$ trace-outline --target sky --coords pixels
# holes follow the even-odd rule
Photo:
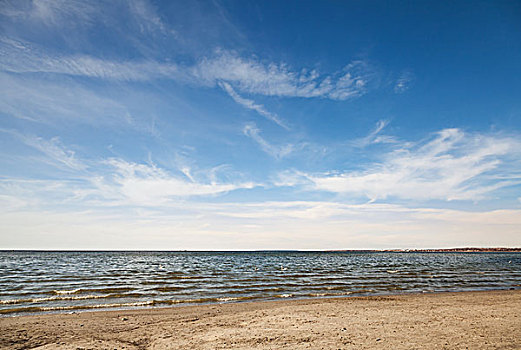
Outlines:
[[[521,5],[520,1],[170,1],[0,0],[0,249],[162,250],[363,249],[521,246]]]

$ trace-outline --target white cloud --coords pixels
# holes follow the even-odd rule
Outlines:
[[[292,170],[287,170],[280,172],[273,177],[272,180],[273,185],[280,187],[292,187],[306,185],[311,185],[311,181],[308,179],[308,175],[305,173],[294,169]]]
[[[411,84],[414,80],[414,75],[409,71],[405,71],[401,73],[399,77],[396,81],[394,87],[394,92],[399,94],[404,92],[408,90],[409,89]]]
[[[382,130],[390,123],[386,120],[379,120],[376,125],[375,129],[365,137],[358,139],[354,140],[350,142],[353,146],[362,148],[372,144],[397,143],[398,142],[394,137],[386,135],[381,134]]]
[[[2,129],[0,127],[0,132],[11,134],[27,145],[33,147],[47,156],[44,160],[60,165],[64,165],[73,170],[84,170],[88,167],[84,163],[78,160],[75,156],[75,152],[66,148],[57,136],[49,140],[39,137],[31,135],[24,135],[14,130]]]
[[[239,189],[251,189],[257,185],[251,182],[231,183],[203,182],[187,181],[172,175],[166,171],[153,165],[130,163],[120,159],[110,159],[107,162],[115,171],[103,185],[106,186],[112,186],[113,190],[120,193],[123,197],[131,203],[138,205],[150,205],[155,206],[169,201],[176,197],[202,196],[215,195],[221,194]]]
[[[82,185],[80,180],[67,180],[63,179],[57,180],[46,179],[46,180],[41,179],[37,180],[31,179],[7,178],[0,178],[0,201],[7,205],[1,207],[6,211],[14,211],[21,210],[50,208],[55,207],[57,204],[61,206],[70,204],[71,200],[75,197],[75,190]]]
[[[502,160],[516,152],[519,157],[520,143],[513,138],[476,135],[469,135],[458,129],[446,129],[439,132],[430,140],[412,147],[396,149],[385,156],[382,163],[371,166],[366,171],[333,173],[321,175],[307,175],[308,180],[312,182],[312,189],[367,197],[372,200],[390,197],[424,200],[436,199],[447,200],[476,200],[499,188],[513,184],[513,181],[501,181],[486,176],[492,173],[497,174],[502,171]]]
[[[376,74],[368,64],[362,61],[355,61],[348,64],[340,71],[331,74],[321,75],[315,70],[309,71],[304,69],[299,72],[292,70],[285,64],[269,63],[265,64],[258,60],[241,58],[232,52],[221,50],[214,56],[204,58],[192,66],[173,63],[164,63],[152,60],[107,60],[85,55],[73,55],[69,56],[51,55],[26,43],[5,38],[0,38],[0,48],[3,58],[0,64],[0,69],[7,72],[22,73],[47,73],[62,74],[100,79],[128,81],[144,81],[156,79],[169,79],[202,86],[220,86],[239,103],[282,125],[285,125],[277,116],[267,111],[261,106],[246,98],[239,96],[237,92],[270,96],[311,98],[316,97],[337,100],[345,100],[365,94],[374,83]]]
[[[5,178],[0,180],[0,202],[16,204],[18,209],[28,207],[44,209],[60,208],[65,204],[90,210],[96,208],[148,207],[153,208],[170,207],[191,197],[211,197],[242,189],[251,189],[258,185],[252,182],[216,182],[192,179],[174,176],[165,170],[152,165],[132,163],[119,159],[110,159],[104,162],[108,167],[104,170],[99,165],[95,168],[91,166],[88,172],[76,175],[72,180],[30,180],[14,178]]]
[[[121,120],[128,124],[133,122],[129,112],[124,105],[98,93],[84,88],[79,84],[72,82],[54,82],[16,75],[0,73],[0,110],[17,118],[46,123],[50,123],[53,121],[66,119],[81,122],[95,123],[97,125],[105,125],[118,121],[121,126]]]
[[[49,140],[40,137],[24,135],[12,130],[0,129],[0,132],[9,133],[27,145],[36,149],[46,155],[38,160],[59,168],[66,167],[70,172],[66,175],[60,174],[58,179],[36,180],[9,177],[1,179],[0,188],[1,201],[13,203],[33,203],[37,198],[51,206],[59,205],[64,202],[73,202],[77,205],[88,206],[97,205],[114,207],[130,205],[137,206],[154,206],[164,205],[183,198],[197,196],[214,196],[240,189],[250,189],[259,185],[249,181],[238,181],[233,179],[223,182],[218,179],[218,173],[223,166],[215,167],[205,171],[200,169],[194,175],[189,167],[183,166],[178,169],[178,175],[173,175],[168,171],[153,164],[144,164],[129,162],[119,158],[84,161],[76,157],[75,152],[69,149],[56,137]],[[227,171],[226,178],[239,177],[234,171]]]
[[[28,145],[37,149],[46,155],[51,159],[68,167],[75,170],[82,170],[86,169],[86,165],[79,161],[75,156],[75,152],[71,150],[65,148],[58,137],[55,137],[49,140],[46,140],[42,138],[33,136],[21,136],[24,143]]]
[[[103,0],[95,2],[72,0],[17,0],[19,1],[7,2],[0,7],[0,14],[8,17],[13,20],[18,20],[23,21],[26,25],[30,20],[34,24],[42,24],[46,26],[60,29],[63,27],[71,28],[77,26],[93,25],[97,23],[101,25],[110,25],[115,19],[114,13],[122,14],[126,13],[125,19],[128,25],[129,20],[133,20],[141,32],[151,32],[158,31],[175,35],[175,31],[170,30],[161,19],[153,5],[145,0],[129,0],[124,2]]]
[[[82,24],[90,22],[92,16],[96,11],[94,6],[88,2],[71,0],[32,0],[32,7],[29,13],[31,18],[40,20],[47,25],[59,25],[65,22],[72,24],[78,23],[82,23]]]
[[[20,21],[26,24],[30,21],[33,23],[40,23],[46,26],[61,27],[66,26],[71,27],[79,25],[91,24],[94,17],[99,13],[93,3],[89,2],[74,0],[19,0],[15,1],[3,1],[0,7],[0,15],[6,16],[11,20]]]
[[[68,56],[50,55],[33,47],[26,43],[12,40],[4,38],[0,38],[0,51],[2,54],[2,59],[0,62],[0,69],[7,72],[16,73],[48,73],[61,74],[101,79],[131,81],[143,81],[162,78],[166,78],[170,79],[176,76],[178,69],[176,65],[161,63],[153,61],[114,61],[99,59],[91,56],[83,55]]]
[[[519,228],[521,215],[520,210],[500,210],[477,212],[424,208],[411,209],[403,206],[374,204],[354,205],[332,202],[289,201],[259,203],[198,203],[183,202],[176,205],[145,209],[124,207],[117,209],[104,207],[100,209],[85,211],[71,210],[70,206],[53,210],[21,210],[0,212],[0,220],[4,229],[12,234],[2,237],[2,246],[8,249],[58,249],[159,249],[209,249],[213,250],[264,249],[351,249],[384,248],[425,248],[471,246],[515,246],[520,244]],[[72,229],[75,235],[69,235]]]
[[[57,139],[46,140],[34,137],[23,141],[40,150],[50,158],[68,166],[79,174],[70,180],[48,180],[0,179],[0,204],[7,208],[0,215],[3,229],[13,234],[2,237],[2,246],[8,248],[91,249],[160,249],[287,249],[402,248],[468,246],[515,245],[519,243],[519,228],[521,217],[519,210],[464,211],[451,209],[411,208],[400,205],[370,203],[357,205],[333,201],[311,201],[207,202],[203,199],[236,190],[254,188],[256,183],[235,181],[218,182],[215,168],[204,173],[195,172],[188,166],[180,167],[178,176],[153,164],[135,163],[116,158],[104,161],[104,168],[98,164],[82,170],[81,162]],[[443,187],[452,179],[451,175],[467,168],[480,175],[492,166],[498,167],[493,158],[515,151],[515,140],[490,136],[468,135],[458,130],[448,129],[438,133],[432,139],[406,150],[402,149],[389,155],[387,166],[382,168],[404,172],[403,167],[410,166],[421,180],[427,181],[425,172],[432,172],[430,180],[436,184],[421,184],[429,190],[435,185]],[[277,186],[317,185],[306,173],[288,172]],[[478,187],[466,188],[465,196],[470,197],[483,193],[484,184],[477,182]],[[417,186],[402,198],[424,198]],[[72,229],[76,233],[73,240],[66,240]],[[455,164],[460,164],[453,172],[445,173]],[[435,163],[427,167],[426,161]],[[109,237],[102,240],[90,238]]]
[[[263,105],[257,104],[252,100],[247,99],[242,97],[238,94],[235,91],[231,86],[231,85],[225,82],[220,82],[219,84],[232,98],[236,102],[247,108],[255,111],[265,118],[274,122],[280,126],[288,130],[289,129],[285,122],[282,121],[277,115],[267,111]]]
[[[150,32],[157,30],[163,33],[170,33],[177,36],[176,32],[168,28],[168,26],[164,23],[154,7],[148,2],[144,0],[132,0],[127,2],[131,13],[137,21],[139,25],[141,32],[149,31]]]
[[[293,152],[295,148],[293,144],[288,144],[281,146],[272,145],[267,141],[260,135],[260,131],[255,124],[251,123],[244,126],[243,133],[247,136],[253,139],[260,146],[263,151],[277,159],[283,158],[287,156]]]
[[[343,70],[330,75],[320,75],[314,70],[309,72],[305,69],[299,72],[291,70],[287,65],[274,63],[264,64],[257,60],[242,58],[233,53],[221,50],[215,57],[205,58],[192,68],[192,75],[208,85],[215,85],[222,81],[227,82],[240,92],[270,96],[295,97],[320,97],[338,100],[344,100],[365,94],[368,89],[368,85],[373,82],[375,74],[369,65],[362,61],[355,61],[345,66]]]

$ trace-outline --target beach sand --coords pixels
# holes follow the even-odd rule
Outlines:
[[[291,300],[191,306],[123,311],[105,311],[0,318],[0,348],[5,349],[204,349],[432,349],[521,349],[521,291],[488,291],[484,292],[470,292],[325,299]]]

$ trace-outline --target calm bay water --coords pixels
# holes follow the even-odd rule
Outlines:
[[[252,300],[392,294],[414,292],[429,292],[501,289],[521,289],[521,253],[367,253],[317,252],[0,252],[0,315],[15,315],[38,312],[59,312],[79,310],[162,306],[201,303],[215,303]]]

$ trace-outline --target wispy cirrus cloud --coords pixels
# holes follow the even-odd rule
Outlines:
[[[204,58],[191,69],[194,77],[209,85],[215,85],[222,81],[226,82],[239,91],[245,93],[269,96],[294,97],[303,97],[307,98],[316,97],[327,98],[335,100],[345,100],[365,94],[368,90],[370,84],[374,82],[375,72],[370,65],[362,61],[354,61],[348,64],[340,71],[331,74],[321,75],[315,70],[309,70],[294,71],[284,64],[270,63],[266,64],[254,59],[242,58],[232,52],[220,50],[214,57]]]
[[[148,32],[159,31],[165,34],[171,34],[175,37],[177,33],[166,25],[159,14],[152,4],[147,1],[143,0],[132,0],[126,2],[129,8],[130,12],[138,23],[141,32]]]
[[[521,242],[519,236],[520,210],[469,211],[425,208],[409,208],[404,206],[378,204],[350,205],[336,202],[304,201],[269,201],[241,203],[175,202],[153,208],[131,207],[112,208],[98,207],[94,210],[82,211],[71,209],[69,204],[63,208],[43,211],[27,208],[0,212],[1,225],[12,234],[3,238],[4,247],[20,247],[43,248],[29,239],[34,235],[49,232],[45,242],[52,241],[44,248],[75,248],[62,245],[70,237],[71,227],[75,227],[74,245],[79,243],[86,249],[164,249],[165,244],[176,249],[266,249],[303,249],[438,248],[460,246],[516,246]],[[318,235],[317,232],[327,232],[329,235]],[[500,228],[489,223],[501,223]]]
[[[376,125],[373,131],[371,131],[367,136],[348,142],[353,146],[362,148],[372,144],[398,143],[396,138],[392,136],[382,134],[383,129],[389,124],[389,120],[379,120]]]
[[[60,207],[63,203],[88,208],[93,206],[118,208],[130,206],[137,207],[149,207],[158,208],[165,205],[169,206],[192,197],[213,197],[241,189],[251,189],[259,185],[248,181],[222,182],[178,176],[154,165],[130,162],[117,158],[91,162],[88,170],[77,174],[69,179],[30,180],[21,178],[4,178],[0,180],[0,200],[15,204],[19,207],[33,207],[42,206],[48,208]],[[70,158],[70,152],[63,154],[49,154],[52,160],[63,160],[67,166],[79,171],[86,169],[78,159]]]
[[[148,205],[157,206],[158,204],[167,202],[174,198],[196,196],[209,196],[221,194],[239,189],[250,189],[258,185],[251,182],[232,183],[204,182],[197,182],[192,179],[188,181],[173,175],[165,170],[153,165],[133,163],[120,159],[110,159],[105,162],[112,167],[115,171],[108,180],[112,183],[113,190],[118,192],[127,200],[131,203],[141,205]]]
[[[151,163],[141,163],[131,162],[121,158],[101,158],[85,160],[80,158],[57,137],[47,139],[37,136],[23,134],[14,130],[0,129],[0,132],[11,134],[23,143],[42,153],[38,160],[51,166],[51,169],[68,169],[67,176],[59,173],[56,180],[52,176],[53,172],[49,171],[45,179],[30,179],[7,177],[1,179],[0,194],[4,199],[14,203],[34,203],[37,198],[48,198],[48,206],[55,206],[65,201],[83,206],[98,205],[114,207],[123,206],[149,206],[156,207],[174,202],[182,198],[195,197],[211,197],[242,189],[251,189],[260,185],[251,181],[238,180],[235,171],[227,171],[224,182],[218,178],[221,166],[194,171],[185,165],[177,169],[168,170]]]
[[[81,185],[76,181],[70,181],[63,179],[58,180],[46,179],[30,179],[7,177],[0,177],[0,202],[4,211],[12,211],[34,209],[41,210],[45,208],[50,208],[56,205],[61,205],[68,204],[70,199],[74,197],[74,191]]]
[[[59,137],[54,137],[48,140],[37,136],[23,134],[14,130],[4,129],[0,129],[0,132],[12,135],[27,145],[39,151],[45,155],[44,161],[66,167],[78,171],[87,169],[87,165],[80,161],[76,156],[74,151],[66,147],[61,141]]]
[[[220,82],[219,85],[231,96],[234,101],[243,106],[247,108],[255,111],[259,114],[267,119],[272,121],[284,128],[288,130],[289,128],[285,122],[280,119],[277,115],[266,110],[264,106],[256,103],[252,100],[241,97],[231,86],[231,85],[225,82]]]
[[[145,81],[164,78],[176,79],[178,71],[178,67],[174,64],[166,64],[148,60],[142,61],[130,61],[120,60],[118,61],[101,59],[86,55],[75,55],[71,56],[51,55],[43,51],[33,47],[28,43],[22,41],[5,38],[0,38],[0,53],[3,57],[0,61],[0,69],[5,72],[16,73],[49,73],[82,77],[111,80],[132,81]]]
[[[298,71],[291,70],[287,65],[272,63],[265,64],[258,60],[242,58],[232,52],[221,50],[211,57],[205,57],[193,65],[184,65],[173,63],[164,63],[152,60],[131,61],[125,60],[107,60],[85,55],[74,55],[68,56],[50,55],[25,43],[1,37],[0,44],[0,51],[3,57],[0,67],[3,71],[18,73],[52,73],[100,79],[131,81],[144,81],[158,79],[168,79],[203,86],[220,86],[239,103],[258,112],[265,117],[283,124],[274,114],[268,112],[260,105],[238,95],[237,91],[243,93],[270,96],[310,98],[314,97],[338,100],[345,100],[363,95],[372,87],[376,73],[368,64],[362,61],[354,61],[348,64],[341,70],[332,74],[321,75],[315,70],[309,71],[305,69]]]
[[[79,26],[90,26],[96,24],[110,26],[115,20],[115,13],[125,16],[127,20],[131,20],[137,27],[140,32],[153,32],[158,31],[167,34],[176,34],[175,31],[171,30],[163,21],[157,11],[152,4],[145,0],[113,1],[102,0],[95,3],[75,0],[20,0],[11,2],[6,0],[0,8],[0,15],[4,15],[13,21],[21,21],[35,25],[41,24],[47,27],[52,27],[58,29],[65,27],[72,28]]]
[[[94,4],[88,2],[73,0],[33,0],[31,1],[25,0],[11,2],[7,1],[0,6],[0,14],[8,17],[12,20],[28,21],[37,22],[49,26],[56,26],[60,27],[64,25],[68,25],[72,26],[90,24],[98,10]]]
[[[446,129],[437,133],[427,141],[400,148],[395,148],[385,155],[381,163],[366,166],[366,170],[337,172],[318,175],[300,173],[291,175],[291,183],[304,184],[311,189],[349,195],[366,197],[372,200],[394,198],[421,200],[477,200],[500,188],[521,182],[521,178],[515,174],[499,176],[502,172],[510,171],[505,165],[511,163],[508,159],[513,157],[520,161],[520,143],[515,138],[468,134],[458,129]],[[282,174],[282,178],[289,176]]]
[[[288,144],[280,146],[274,145],[270,143],[260,135],[261,132],[254,123],[248,123],[243,129],[243,133],[255,141],[259,145],[262,150],[271,156],[277,159],[280,159],[285,157],[292,153],[295,149],[295,146],[291,144]]]
[[[119,102],[74,82],[51,81],[39,79],[34,77],[0,73],[1,84],[0,85],[0,111],[16,118],[28,120],[35,122],[48,123],[59,120],[70,120],[81,123],[86,122],[101,125],[117,121],[122,121],[126,124],[132,124],[133,120],[129,110],[123,103]]]
[[[40,151],[49,157],[49,158],[74,170],[83,170],[87,168],[86,164],[78,160],[75,155],[75,152],[71,150],[66,148],[62,143],[59,137],[54,137],[49,140],[44,139],[40,137],[30,136],[22,136],[23,142],[32,147]]]
[[[405,71],[401,73],[399,77],[396,81],[394,87],[394,92],[398,94],[402,93],[408,90],[413,82],[414,80],[414,74],[409,71]]]

